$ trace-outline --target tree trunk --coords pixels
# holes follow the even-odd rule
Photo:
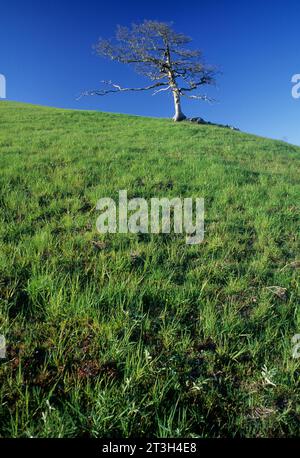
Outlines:
[[[170,45],[166,44],[166,62],[168,70],[169,84],[172,89],[173,95],[174,100],[175,112],[173,119],[176,123],[183,120],[187,118],[186,117],[182,111],[181,106],[180,93],[178,87],[176,83],[176,80],[172,66],[169,46]]]
[[[186,119],[186,117],[182,111],[181,106],[180,95],[178,91],[177,90],[173,90],[174,103],[175,109],[175,113],[173,119],[176,122],[182,121],[182,120]]]

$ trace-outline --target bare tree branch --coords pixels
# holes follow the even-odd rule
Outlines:
[[[168,83],[160,82],[145,87],[133,88],[126,88],[122,87],[118,84],[114,83],[111,81],[101,81],[101,83],[109,85],[110,85],[115,89],[92,90],[83,92],[79,98],[83,96],[92,95],[97,95],[102,96],[106,95],[110,93],[122,92],[135,91],[145,91],[153,89],[157,87],[162,86],[168,85]]]
[[[167,87],[159,89],[159,90],[154,91],[152,95],[155,95],[163,91],[166,91],[171,89],[172,88],[168,85]]]
[[[189,95],[182,92],[181,91],[181,95],[186,97],[190,99],[202,100],[207,102],[212,103],[216,101],[215,99],[211,98],[206,95]]]

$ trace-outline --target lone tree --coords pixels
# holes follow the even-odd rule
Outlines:
[[[173,95],[175,110],[174,121],[181,121],[186,119],[181,107],[181,97],[184,96],[192,99],[211,100],[205,95],[190,93],[197,90],[202,86],[214,84],[216,70],[203,62],[202,53],[198,50],[189,49],[190,38],[174,31],[170,24],[161,22],[147,20],[140,24],[133,24],[131,28],[118,26],[115,39],[110,40],[100,39],[95,47],[97,55],[122,63],[135,65],[136,72],[150,79],[152,83],[145,87],[133,88],[122,87],[110,81],[101,81],[101,83],[111,86],[109,88],[84,92],[82,95],[97,95],[102,96],[112,93],[130,91],[141,91],[154,90],[153,95],[163,91],[170,91]]]

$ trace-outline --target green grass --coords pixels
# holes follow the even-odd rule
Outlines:
[[[300,299],[299,268],[292,262],[300,260],[300,148],[283,143],[212,126],[201,126],[158,119],[40,107],[3,101],[0,105],[0,195],[1,209],[0,232],[0,332],[8,339],[7,358],[0,361],[0,437],[116,437],[120,436],[193,437],[270,437],[295,436],[300,434],[300,360],[292,358],[292,336],[300,331]],[[128,189],[128,197],[205,197],[205,236],[203,244],[186,246],[184,235],[99,234],[96,229],[97,212],[95,206],[98,199],[107,196],[117,199],[119,189]],[[279,298],[269,286],[287,288],[284,297]]]

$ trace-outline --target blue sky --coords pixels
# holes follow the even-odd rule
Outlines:
[[[170,0],[148,2],[138,1],[95,1],[91,0],[79,1],[12,1],[1,3],[0,52],[0,71],[7,79],[7,99],[51,106],[128,113],[150,116],[172,117],[173,113],[172,99],[165,94],[135,93],[117,94],[105,97],[91,97],[75,100],[82,90],[98,88],[101,79],[111,79],[125,85],[139,85],[145,82],[132,68],[101,59],[93,53],[92,46],[100,36],[109,37],[113,35],[117,24],[126,25],[146,19],[173,21],[176,29],[192,37],[194,46],[203,50],[207,62],[217,65],[222,72],[218,79],[217,87],[211,93],[218,101],[212,105],[193,100],[184,102],[184,112],[190,116],[200,116],[213,122],[227,123],[237,126],[242,130],[264,136],[282,139],[300,145],[300,99],[296,100],[291,97],[291,79],[293,74],[300,73],[300,44],[299,33],[300,5],[299,0],[228,0],[175,2]]]

